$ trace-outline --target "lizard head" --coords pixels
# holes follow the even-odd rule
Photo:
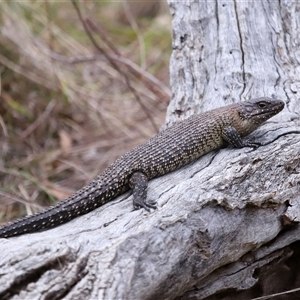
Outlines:
[[[241,109],[239,113],[241,119],[243,120],[247,120],[252,123],[255,124],[260,125],[267,120],[280,112],[284,107],[284,103],[283,101],[265,97],[264,97],[253,99],[240,103],[241,107]]]
[[[257,98],[249,100],[239,103],[240,108],[238,113],[240,118],[242,121],[240,132],[241,135],[246,135],[253,131],[257,128],[263,123],[267,120],[280,112],[284,107],[284,103],[283,101],[265,97],[260,97],[262,98]]]

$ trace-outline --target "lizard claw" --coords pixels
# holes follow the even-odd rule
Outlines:
[[[135,210],[142,208],[146,209],[149,213],[150,212],[150,208],[156,209],[157,208],[156,203],[156,201],[152,200],[151,200],[147,202],[141,199],[140,200],[136,199],[134,199],[133,205]]]
[[[244,142],[244,147],[248,147],[252,148],[252,151],[254,151],[263,144],[259,143],[261,142],[255,142],[247,140],[247,141]]]

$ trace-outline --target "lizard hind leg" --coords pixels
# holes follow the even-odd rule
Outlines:
[[[132,190],[133,196],[133,203],[134,209],[136,209],[143,208],[150,212],[150,208],[152,208],[156,209],[156,202],[154,201],[146,201],[147,196],[147,192],[148,180],[146,176],[146,175],[141,172],[134,172],[131,176],[129,180],[129,185]]]

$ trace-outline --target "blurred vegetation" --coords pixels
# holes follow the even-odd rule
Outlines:
[[[83,1],[77,2],[82,17],[81,21],[72,2],[34,1],[0,3],[0,67],[1,79],[0,112],[0,223],[4,223],[13,219],[39,211],[43,207],[65,198],[86,184],[119,156],[155,134],[164,121],[165,112],[170,96],[168,68],[171,51],[171,18],[166,4],[159,1],[145,2]]]

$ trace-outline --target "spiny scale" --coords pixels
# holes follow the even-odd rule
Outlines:
[[[146,192],[148,180],[166,174],[191,162],[208,152],[230,143],[237,147],[258,147],[257,143],[242,141],[241,138],[251,133],[265,121],[282,110],[284,106],[283,101],[267,98],[259,98],[223,107],[193,116],[172,126],[144,143],[125,154],[94,179],[90,184],[83,188],[67,199],[37,214],[29,216],[6,225],[0,228],[0,237],[9,237],[53,227],[66,222],[80,215],[85,214],[110,201],[131,188],[133,192],[133,201],[134,207],[143,207],[148,210],[155,207],[154,203],[146,203]]]

